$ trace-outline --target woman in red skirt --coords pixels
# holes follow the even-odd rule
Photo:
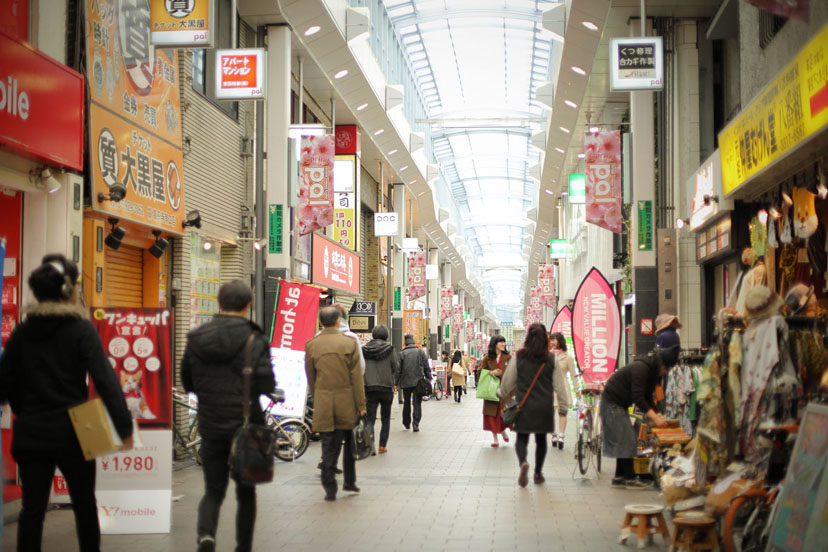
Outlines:
[[[506,341],[504,336],[496,335],[491,338],[488,349],[488,353],[477,368],[478,373],[485,369],[490,371],[492,375],[500,378],[505,370],[511,356],[506,349]],[[484,400],[483,415],[483,429],[492,433],[493,437],[492,447],[499,447],[498,435],[502,435],[504,442],[509,442],[506,432],[507,427],[502,418],[500,402]]]

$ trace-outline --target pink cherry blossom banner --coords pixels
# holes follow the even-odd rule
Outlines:
[[[425,252],[421,251],[417,251],[409,254],[408,261],[408,292],[409,300],[413,300],[426,295],[426,284],[425,267],[426,265]]]
[[[463,328],[464,316],[463,309],[462,305],[455,305],[453,308],[453,329],[455,333],[460,332]]]
[[[538,281],[540,289],[540,303],[544,306],[555,309],[555,290],[554,265],[550,264],[543,264],[539,266]]]
[[[453,291],[453,286],[443,286],[441,289],[440,314],[440,320],[446,320],[450,318],[452,313]]]
[[[620,311],[616,297],[609,283],[597,268],[592,268],[581,283],[575,298],[572,313],[572,334],[577,365],[582,369],[585,381],[590,382],[606,381],[616,369],[620,352],[621,335],[622,331]]]
[[[551,326],[550,333],[561,333],[566,338],[572,338],[572,312],[569,306],[564,306],[558,313]]]
[[[586,175],[586,221],[616,233],[623,232],[622,195],[621,140],[619,131],[601,131],[597,133],[586,133],[584,143]]]
[[[473,320],[467,320],[466,322],[465,341],[470,343],[473,339],[474,334],[475,324]]]
[[[323,135],[319,136],[301,136],[301,154],[299,168],[298,228],[301,236],[333,224],[333,187],[335,140],[334,135]]]

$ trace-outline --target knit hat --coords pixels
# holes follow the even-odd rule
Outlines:
[[[804,309],[814,292],[814,285],[808,286],[800,283],[792,287],[786,295],[785,302],[793,315],[797,314]]]
[[[415,343],[414,336],[410,334],[406,334],[404,337],[404,342],[405,346],[412,345],[416,344]]]
[[[668,368],[677,364],[681,347],[680,343],[680,339],[674,327],[666,327],[656,336],[656,352],[662,364]]]
[[[745,308],[747,316],[752,320],[756,320],[768,317],[778,313],[785,302],[772,290],[765,286],[759,285],[751,289],[745,300]]]
[[[669,314],[660,314],[655,320],[655,334],[658,335],[664,330],[670,327],[677,329],[681,328],[682,324],[680,323],[677,315]]]

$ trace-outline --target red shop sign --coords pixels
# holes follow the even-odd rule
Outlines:
[[[132,416],[141,425],[169,428],[171,423],[172,341],[172,312],[168,309],[136,308],[96,308],[92,307],[92,321],[98,332],[107,355],[118,377]]]
[[[357,125],[336,125],[335,138],[336,142],[335,151],[336,155],[343,154],[352,154],[361,155],[361,134]]]
[[[360,294],[360,255],[318,234],[314,233],[312,240],[312,279],[314,283],[349,293]]]
[[[277,296],[274,312],[274,320],[271,343],[272,347],[304,351],[306,342],[314,337],[317,327],[316,321],[319,305],[320,290],[312,286],[284,281],[279,281]]]
[[[572,313],[572,331],[577,365],[583,369],[584,379],[588,382],[606,381],[616,369],[620,352],[621,334],[621,319],[617,299],[609,283],[597,268],[592,268],[581,283],[575,298]]]
[[[84,80],[82,75],[35,50],[31,46],[0,31],[0,147],[6,147],[20,154],[50,163],[81,171],[83,167],[84,98]]]

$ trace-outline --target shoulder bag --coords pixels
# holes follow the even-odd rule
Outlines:
[[[518,402],[517,397],[513,395],[505,404],[501,414],[503,420],[506,425],[511,426],[515,423],[523,406],[531,393],[535,384],[544,368],[546,363],[542,363],[522,399]]]
[[[245,346],[243,376],[244,380],[243,389],[243,407],[244,423],[236,432],[232,441],[229,460],[230,473],[234,480],[240,484],[253,485],[272,481],[274,469],[274,457],[276,441],[276,432],[270,428],[262,425],[250,424],[250,394],[251,378],[253,370],[251,358],[254,333],[247,340]]]
[[[351,442],[351,452],[354,460],[357,461],[370,457],[374,450],[374,438],[366,415],[360,416],[355,390],[352,386],[355,410],[358,417],[357,425],[351,431],[352,435]]]
[[[451,370],[452,374],[460,376],[464,376],[466,375],[466,371],[460,363],[454,363],[452,364],[452,368]]]

